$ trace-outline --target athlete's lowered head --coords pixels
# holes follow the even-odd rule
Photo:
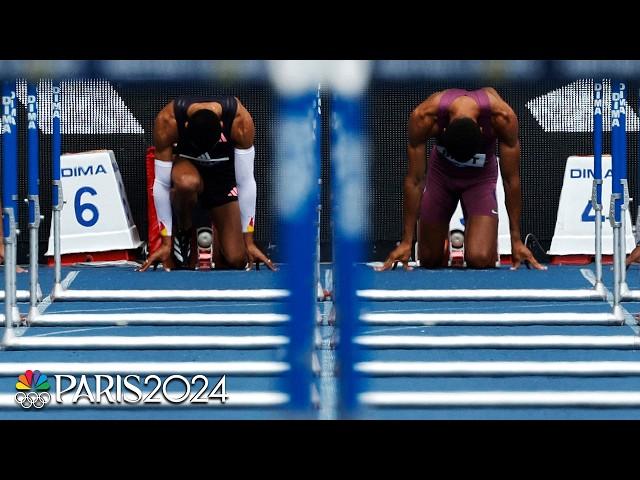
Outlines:
[[[220,141],[222,129],[221,128],[220,119],[216,113],[211,110],[203,108],[195,111],[190,115],[186,124],[186,130],[188,138],[193,147],[200,152],[205,152],[210,150]]]
[[[466,162],[482,149],[483,137],[482,132],[477,122],[472,117],[460,117],[451,121],[439,138],[439,142],[446,150],[451,157],[460,162]]]

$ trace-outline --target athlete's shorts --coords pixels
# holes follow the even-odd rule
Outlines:
[[[496,185],[497,177],[492,175],[481,175],[477,177],[455,178],[448,176],[436,168],[430,168],[428,171],[420,209],[420,219],[427,223],[449,223],[460,199],[464,217],[468,218],[472,216],[493,216],[497,218],[498,214],[496,192]]]
[[[199,195],[198,204],[203,208],[207,210],[238,200],[238,194],[234,175],[229,175],[227,171],[223,174],[218,173],[215,168],[207,167],[200,167],[197,163],[193,162],[201,176],[203,183],[203,192]]]
[[[227,191],[210,188],[205,184],[203,193],[199,195],[198,202],[201,207],[207,210],[224,205],[231,202],[238,201],[237,187],[235,185]]]

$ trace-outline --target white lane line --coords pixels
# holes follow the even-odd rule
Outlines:
[[[367,330],[367,333],[375,333],[390,332],[397,331],[410,330],[414,330],[418,328],[422,328],[423,330],[419,333],[426,333],[425,326],[417,326],[413,325],[415,326],[407,326],[397,327]]]
[[[65,309],[62,313],[93,313],[98,312],[103,313],[112,312],[142,310],[146,311],[149,310],[168,310],[175,309],[173,310],[185,309],[184,305],[169,305],[165,306],[144,306],[113,308],[115,307],[103,308],[99,308]],[[265,306],[264,302],[259,303],[225,302],[225,306],[235,306],[241,307],[250,306]],[[189,307],[189,312],[196,308],[211,308],[211,303],[203,303],[201,304],[194,304]]]
[[[405,313],[443,312],[448,311],[456,311],[459,313],[465,313],[469,310],[461,311],[459,306],[454,306],[452,307],[436,307],[430,308],[428,307],[416,309],[407,309],[397,310],[399,309],[381,310],[377,309],[366,312],[368,313],[396,313],[400,312]],[[523,303],[514,308],[520,308],[527,309],[538,308],[542,311],[546,311],[550,307],[566,306],[568,302],[555,302],[551,303],[536,303],[531,305]],[[494,302],[489,306],[473,306],[474,311],[480,310],[495,311],[496,307]],[[595,302],[571,302],[571,306],[581,306],[588,305],[593,306]],[[512,307],[505,307],[505,309],[510,308]]]
[[[50,332],[42,334],[34,335],[34,337],[42,337],[47,336],[60,335],[70,333],[84,332],[87,331],[100,330],[116,328],[123,328],[119,326],[108,326],[106,327],[94,327],[79,329],[73,329],[71,330],[67,329],[58,331]]]

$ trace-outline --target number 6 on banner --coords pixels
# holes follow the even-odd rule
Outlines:
[[[60,244],[61,254],[118,251],[138,248],[142,243],[132,217],[122,178],[113,150],[95,150],[86,152],[61,155],[61,178],[63,194],[68,200],[61,212]],[[53,255],[53,229],[50,229],[49,247],[46,255]]]
[[[83,194],[88,193],[93,196],[97,195],[96,189],[86,186],[77,190],[74,200],[74,208],[76,219],[81,226],[90,227],[96,224],[99,218],[99,213],[97,207],[93,204],[88,202],[84,203],[81,203]],[[84,215],[85,210],[90,212],[90,218],[85,220]]]

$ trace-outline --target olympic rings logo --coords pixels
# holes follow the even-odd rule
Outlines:
[[[23,392],[16,393],[15,398],[16,403],[20,404],[24,409],[28,409],[34,407],[37,409],[41,409],[51,401],[51,395],[47,392],[37,392],[31,391],[27,393]]]

